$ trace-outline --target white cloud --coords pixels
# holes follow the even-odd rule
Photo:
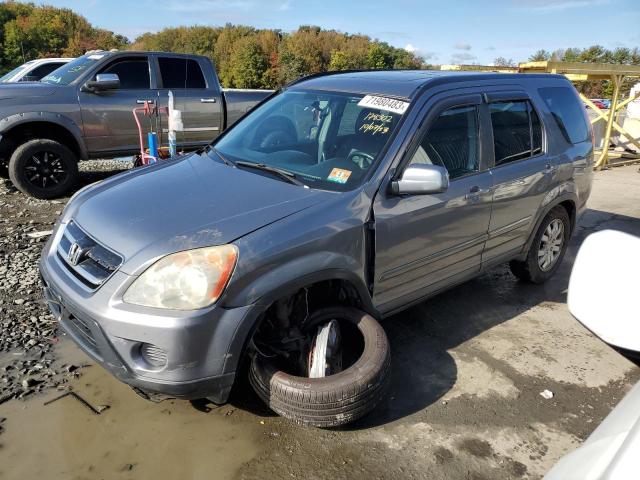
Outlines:
[[[515,1],[515,8],[535,12],[539,12],[543,13],[547,12],[560,11],[576,8],[589,8],[610,3],[610,0],[519,0]]]
[[[403,48],[408,52],[413,53],[415,53],[417,50],[417,48],[415,47],[410,43]]]
[[[286,1],[279,5],[278,10],[281,11],[285,11],[290,10],[292,5],[292,1],[290,0],[286,0]]]
[[[464,50],[468,51],[471,50],[472,46],[467,42],[459,41],[454,46],[455,49],[460,50]]]
[[[477,62],[477,57],[471,53],[463,52],[459,52],[451,55],[451,64],[472,64]]]

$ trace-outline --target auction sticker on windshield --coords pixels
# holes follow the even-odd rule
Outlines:
[[[352,172],[348,170],[337,168],[333,168],[328,177],[327,180],[333,182],[341,184],[346,184]]]
[[[409,105],[409,102],[404,101],[382,96],[366,95],[359,101],[358,106],[366,108],[373,108],[392,112],[401,115],[405,113]]]

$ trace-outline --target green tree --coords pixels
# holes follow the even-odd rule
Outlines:
[[[493,63],[495,66],[506,67],[511,67],[516,66],[516,64],[514,60],[510,58],[508,59],[504,57],[498,57],[494,59]]]
[[[542,61],[547,61],[551,59],[552,54],[547,51],[543,49],[540,49],[530,56],[528,60],[531,62]]]
[[[262,50],[254,37],[244,37],[238,41],[235,45],[233,57],[231,63],[231,71],[233,82],[233,86],[240,88],[259,88],[264,86],[264,77],[269,65],[267,56]]]

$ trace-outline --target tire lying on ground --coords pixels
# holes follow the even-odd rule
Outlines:
[[[249,379],[254,389],[264,402],[274,411],[280,415],[304,426],[331,427],[348,423],[362,417],[374,409],[383,396],[390,370],[390,350],[386,334],[380,325],[372,316],[354,308],[334,307],[318,310],[307,321],[315,326],[334,319],[349,322],[356,326],[362,335],[364,347],[360,356],[351,366],[336,374],[321,378],[309,378],[291,375],[277,368],[272,360],[258,354],[252,359],[249,375]]]
[[[11,157],[8,168],[10,178],[15,187],[25,194],[41,199],[51,199],[60,197],[68,193],[77,181],[78,175],[77,157],[68,147],[56,141],[48,139],[34,139],[28,141],[16,148]]]

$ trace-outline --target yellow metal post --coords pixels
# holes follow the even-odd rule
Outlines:
[[[608,154],[611,135],[616,114],[620,89],[623,79],[623,75],[610,75],[614,85],[613,94],[608,116],[603,145],[602,153],[595,166],[596,169],[604,168],[608,162]]]

